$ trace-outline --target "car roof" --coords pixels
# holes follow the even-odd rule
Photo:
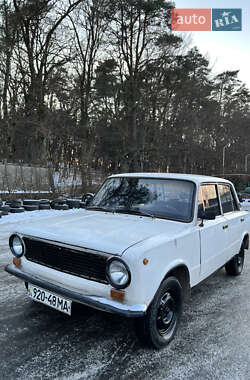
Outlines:
[[[122,177],[138,177],[142,178],[167,179],[176,179],[187,180],[192,181],[198,184],[203,183],[211,182],[220,183],[222,182],[231,184],[231,182],[225,179],[217,177],[207,176],[192,174],[169,173],[150,173],[146,172],[148,173],[124,173],[111,175],[109,178]]]

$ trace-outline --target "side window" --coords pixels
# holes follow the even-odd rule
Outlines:
[[[200,213],[204,211],[203,198],[202,192],[202,188],[200,185],[198,196],[198,218],[200,214]]]
[[[221,201],[223,213],[228,213],[234,211],[238,209],[232,193],[231,187],[229,185],[225,185],[220,184],[218,187]]]
[[[235,211],[238,210],[239,210],[239,205],[237,201],[236,200],[235,195],[231,187],[230,186],[230,190],[233,201],[233,206]]]
[[[214,211],[217,216],[221,214],[220,209],[216,187],[215,183],[214,185],[210,184],[212,185],[203,185],[200,187],[199,196],[199,209],[201,208],[203,203],[203,210],[206,211]],[[200,203],[200,199],[204,202]]]

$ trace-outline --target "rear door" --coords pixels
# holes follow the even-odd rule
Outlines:
[[[215,220],[204,220],[203,224],[200,228],[201,254],[201,280],[207,277],[225,264],[227,260],[228,244],[228,235],[227,220],[222,214],[218,194],[217,184],[201,184],[199,191],[199,202],[198,209],[203,210],[213,211],[217,214]]]

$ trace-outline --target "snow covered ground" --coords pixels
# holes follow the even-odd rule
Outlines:
[[[27,211],[19,214],[10,214],[6,216],[3,216],[0,220],[0,226],[2,225],[6,228],[8,228],[8,226],[12,227],[16,224],[23,223],[28,223],[39,220],[38,221],[52,217],[58,215],[69,214],[83,212],[83,209],[75,209],[71,210],[64,211],[58,210],[40,210],[36,211],[28,212]],[[1,235],[1,231],[0,229],[0,233]]]

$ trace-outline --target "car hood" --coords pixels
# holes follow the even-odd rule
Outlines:
[[[138,216],[125,214],[118,214],[94,211],[81,210],[81,211],[52,217],[17,228],[15,232],[25,235],[36,237],[44,239],[87,248],[108,253],[120,255],[129,247],[150,238],[163,233],[168,237],[174,238],[185,230],[189,229],[188,224],[156,218]]]

